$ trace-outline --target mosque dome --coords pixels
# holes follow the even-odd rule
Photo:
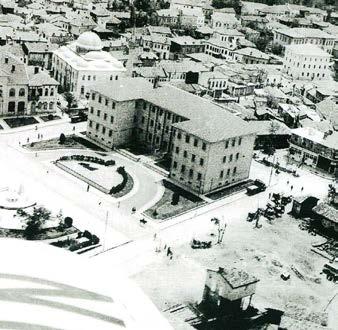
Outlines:
[[[82,33],[78,38],[76,42],[77,48],[78,46],[81,50],[90,51],[95,51],[102,50],[102,43],[100,37],[96,34],[92,32],[87,31],[87,32]]]

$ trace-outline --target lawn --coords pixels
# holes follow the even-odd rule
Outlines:
[[[157,220],[164,220],[178,215],[191,209],[206,203],[206,202],[197,196],[173,184],[168,181],[164,180],[163,184],[165,188],[165,191],[161,199],[154,205],[143,213],[148,216]],[[177,205],[172,205],[172,199],[174,193],[178,193],[180,197]]]
[[[28,144],[24,145],[25,148],[35,151],[45,150],[66,149],[88,149],[96,151],[106,151],[95,144],[89,141],[84,138],[74,135],[70,135],[66,136],[66,140],[64,144],[59,144],[59,138],[57,138],[35,142]]]
[[[39,122],[33,117],[11,117],[9,118],[5,118],[3,119],[10,128],[14,128],[23,126],[36,124]]]
[[[61,117],[56,115],[50,114],[46,115],[40,116],[41,120],[43,120],[45,122],[56,120],[62,119],[61,118]]]

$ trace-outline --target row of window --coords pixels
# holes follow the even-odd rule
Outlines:
[[[102,104],[103,98],[100,94],[98,96],[98,103]],[[113,101],[111,101],[111,108],[114,109],[115,109],[116,105],[117,104]],[[104,103],[105,101],[105,106],[108,106],[110,101],[109,100],[108,98],[104,98],[105,99]],[[95,100],[96,98],[96,93],[92,93],[92,100]]]
[[[196,138],[194,138],[193,141],[193,145],[194,147],[198,147],[199,143],[199,140]],[[188,144],[189,144],[191,139],[190,135],[186,134],[185,138],[185,142]],[[182,136],[182,134],[183,133],[179,132],[177,134],[177,139],[180,140],[181,140]],[[203,142],[202,145],[202,150],[206,150],[206,143]],[[176,149],[178,148],[177,146]]]
[[[108,114],[107,113],[103,113],[103,120],[107,120],[108,116]],[[97,110],[96,113],[97,117],[101,117],[101,110]],[[110,116],[110,122],[111,124],[114,123],[114,116]],[[94,114],[94,109],[92,106],[90,109],[90,114]]]
[[[16,92],[15,88],[10,88],[9,93],[9,97],[14,97],[16,96]],[[23,97],[21,96],[25,96],[25,92],[26,93],[24,88],[20,88],[18,94],[18,96]],[[2,90],[1,93],[2,95]]]
[[[92,128],[95,126],[95,130],[98,131],[100,130],[100,126],[101,128],[101,129],[102,134],[106,134],[108,131],[108,137],[112,137],[112,135],[113,131],[111,129],[104,127],[106,126],[101,125],[98,123],[96,123],[91,120],[89,120],[89,127]]]
[[[93,81],[96,81],[96,75],[93,75],[93,77],[90,75],[88,75],[87,78],[88,81],[92,80],[90,79],[93,78]],[[86,80],[86,75],[82,75],[82,80]]]

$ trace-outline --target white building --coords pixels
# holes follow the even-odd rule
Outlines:
[[[330,59],[331,55],[320,48],[314,45],[308,44],[303,45],[291,45],[286,47],[284,60],[283,71],[295,79],[308,80],[326,80],[330,79]]]
[[[126,70],[120,62],[107,52],[102,51],[102,44],[100,39],[94,32],[85,32],[74,42],[66,46],[63,46],[53,52],[52,69],[54,78],[59,82],[63,88],[70,91],[78,98],[84,98],[93,86],[99,84],[106,84],[113,80],[117,80],[124,75]]]

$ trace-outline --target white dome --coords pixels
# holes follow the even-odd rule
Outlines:
[[[84,55],[84,57],[85,59],[90,60],[105,60],[110,61],[111,59],[111,57],[109,53],[101,51],[91,51]]]
[[[102,48],[102,44],[101,40],[98,35],[92,32],[83,32],[78,38],[76,42],[76,45],[81,48],[89,51],[96,50],[101,50]]]

